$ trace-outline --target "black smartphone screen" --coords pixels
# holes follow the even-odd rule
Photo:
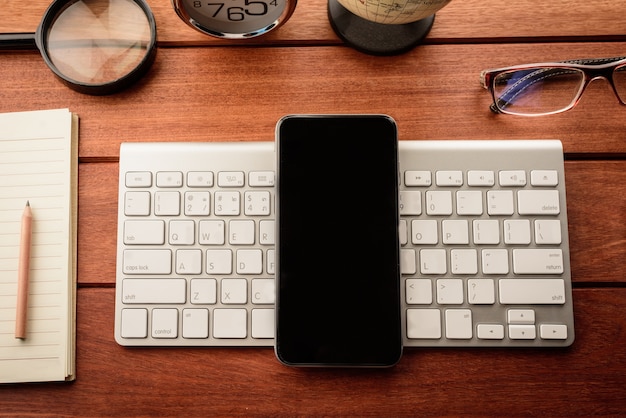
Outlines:
[[[374,367],[392,366],[399,361],[402,351],[400,296],[397,129],[393,119],[384,115],[296,115],[284,117],[277,125],[277,183],[276,206],[277,237],[276,246],[277,272],[276,328],[276,356],[287,365],[369,366]]]

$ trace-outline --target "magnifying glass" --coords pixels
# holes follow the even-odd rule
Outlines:
[[[38,49],[47,65],[62,82],[78,92],[95,95],[104,95],[114,93],[128,87],[146,73],[153,62],[156,54],[156,23],[151,10],[144,0],[55,0],[47,9],[35,33],[22,33],[0,34],[0,50]]]

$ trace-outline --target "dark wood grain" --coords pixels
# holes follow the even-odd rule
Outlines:
[[[435,24],[423,45],[402,56],[373,58],[342,45],[326,19],[326,0],[301,0],[290,22],[266,36],[241,42],[214,39],[188,28],[174,13],[169,0],[148,0],[157,19],[159,45],[157,59],[147,76],[129,90],[112,96],[95,97],[78,94],[58,82],[36,51],[0,52],[0,112],[67,107],[80,116],[80,133],[77,336],[77,380],[72,383],[9,385],[0,386],[0,416],[143,416],[320,415],[375,416],[471,415],[556,416],[623,415],[626,410],[626,262],[626,108],[619,105],[604,81],[594,81],[575,110],[559,115],[529,119],[489,113],[490,96],[479,86],[479,74],[482,69],[530,62],[626,55],[625,17],[626,2],[602,0],[562,0],[546,1],[454,0],[437,14]],[[342,113],[388,113],[398,121],[400,139],[561,139],[564,147],[576,339],[572,347],[561,350],[407,349],[399,365],[389,370],[290,369],[278,363],[271,348],[123,348],[113,338],[119,145],[127,141],[273,141],[275,122],[286,113]],[[34,31],[50,0],[4,0],[0,9],[0,32]]]

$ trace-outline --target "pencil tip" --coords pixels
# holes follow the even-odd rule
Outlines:
[[[26,205],[26,206],[30,206],[29,200],[27,200]]]

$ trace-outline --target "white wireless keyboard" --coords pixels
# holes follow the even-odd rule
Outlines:
[[[574,341],[574,328],[562,143],[554,140],[495,141],[400,141],[400,214],[402,314],[405,347],[563,347]],[[275,158],[273,142],[249,142],[241,143],[123,143],[120,152],[120,166],[115,315],[115,340],[124,346],[272,346],[274,342],[274,176]]]

